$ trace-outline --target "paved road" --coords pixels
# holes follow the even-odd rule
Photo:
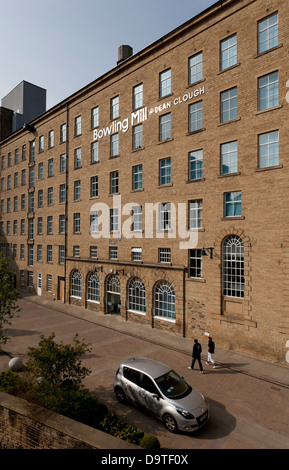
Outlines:
[[[233,363],[213,369],[205,365],[205,374],[200,374],[198,370],[189,371],[190,357],[185,349],[173,347],[161,340],[162,333],[151,330],[151,340],[141,332],[143,327],[129,323],[123,325],[123,321],[114,317],[106,317],[106,324],[102,325],[94,321],[93,313],[79,308],[77,312],[68,306],[59,308],[59,304],[44,302],[36,299],[37,304],[27,297],[18,301],[22,311],[18,318],[14,318],[9,331],[10,339],[4,349],[12,355],[25,357],[28,347],[38,345],[41,334],[50,335],[53,331],[56,335],[56,341],[67,343],[71,343],[75,332],[79,333],[80,338],[91,344],[92,349],[83,362],[92,371],[84,384],[113,410],[146,433],[152,433],[159,438],[162,448],[173,449],[289,449],[289,387],[268,379],[257,378],[250,374],[238,372]],[[136,355],[140,355],[168,363],[182,375],[193,386],[203,393],[209,402],[211,414],[209,423],[201,430],[191,435],[183,434],[173,435],[168,432],[161,423],[132,407],[119,404],[114,397],[113,388],[114,377],[120,361]],[[0,369],[7,369],[7,359],[1,355]],[[246,355],[243,363],[238,365],[246,367]],[[117,327],[122,323],[122,328]]]

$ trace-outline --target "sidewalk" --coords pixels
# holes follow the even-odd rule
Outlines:
[[[22,292],[20,297],[25,300],[62,313],[67,315],[74,316],[81,319],[134,337],[184,353],[191,357],[193,343],[192,339],[184,338],[180,336],[154,329],[147,325],[142,325],[126,320],[119,316],[106,315],[101,312],[96,312],[76,306],[48,300],[33,294],[29,294]],[[278,386],[289,388],[289,366],[270,363],[241,353],[216,347],[215,356],[217,366],[228,368],[238,372],[250,375],[262,380],[268,381]],[[10,358],[4,354],[0,354],[0,371],[7,370]],[[199,339],[203,346],[204,352],[207,343],[200,338]],[[4,344],[3,351],[10,350]],[[206,359],[205,354],[203,354],[204,361]]]

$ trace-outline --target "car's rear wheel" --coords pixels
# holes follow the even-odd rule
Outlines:
[[[175,419],[172,415],[168,414],[166,414],[163,419],[166,427],[170,432],[175,433],[178,431],[178,427],[177,423]]]
[[[125,394],[122,388],[121,387],[117,387],[115,390],[115,394],[117,399],[119,403],[126,403],[127,401],[126,395]]]

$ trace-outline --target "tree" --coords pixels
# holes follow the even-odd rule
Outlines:
[[[5,326],[11,324],[10,320],[13,318],[14,314],[20,310],[16,303],[19,293],[14,287],[14,273],[8,269],[9,264],[9,260],[5,258],[1,253],[0,255],[0,351],[1,349],[1,344],[6,344],[8,337],[6,331]]]

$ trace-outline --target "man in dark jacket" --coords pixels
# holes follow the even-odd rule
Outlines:
[[[191,367],[187,367],[190,369],[193,369],[196,361],[197,360],[199,364],[201,374],[202,373],[204,373],[202,364],[201,359],[202,346],[201,345],[198,341],[199,340],[195,339],[192,353],[192,362]]]
[[[206,363],[208,366],[210,363],[213,364],[214,368],[216,368],[215,359],[214,361],[215,344],[211,337],[209,337],[208,342],[208,359]]]

